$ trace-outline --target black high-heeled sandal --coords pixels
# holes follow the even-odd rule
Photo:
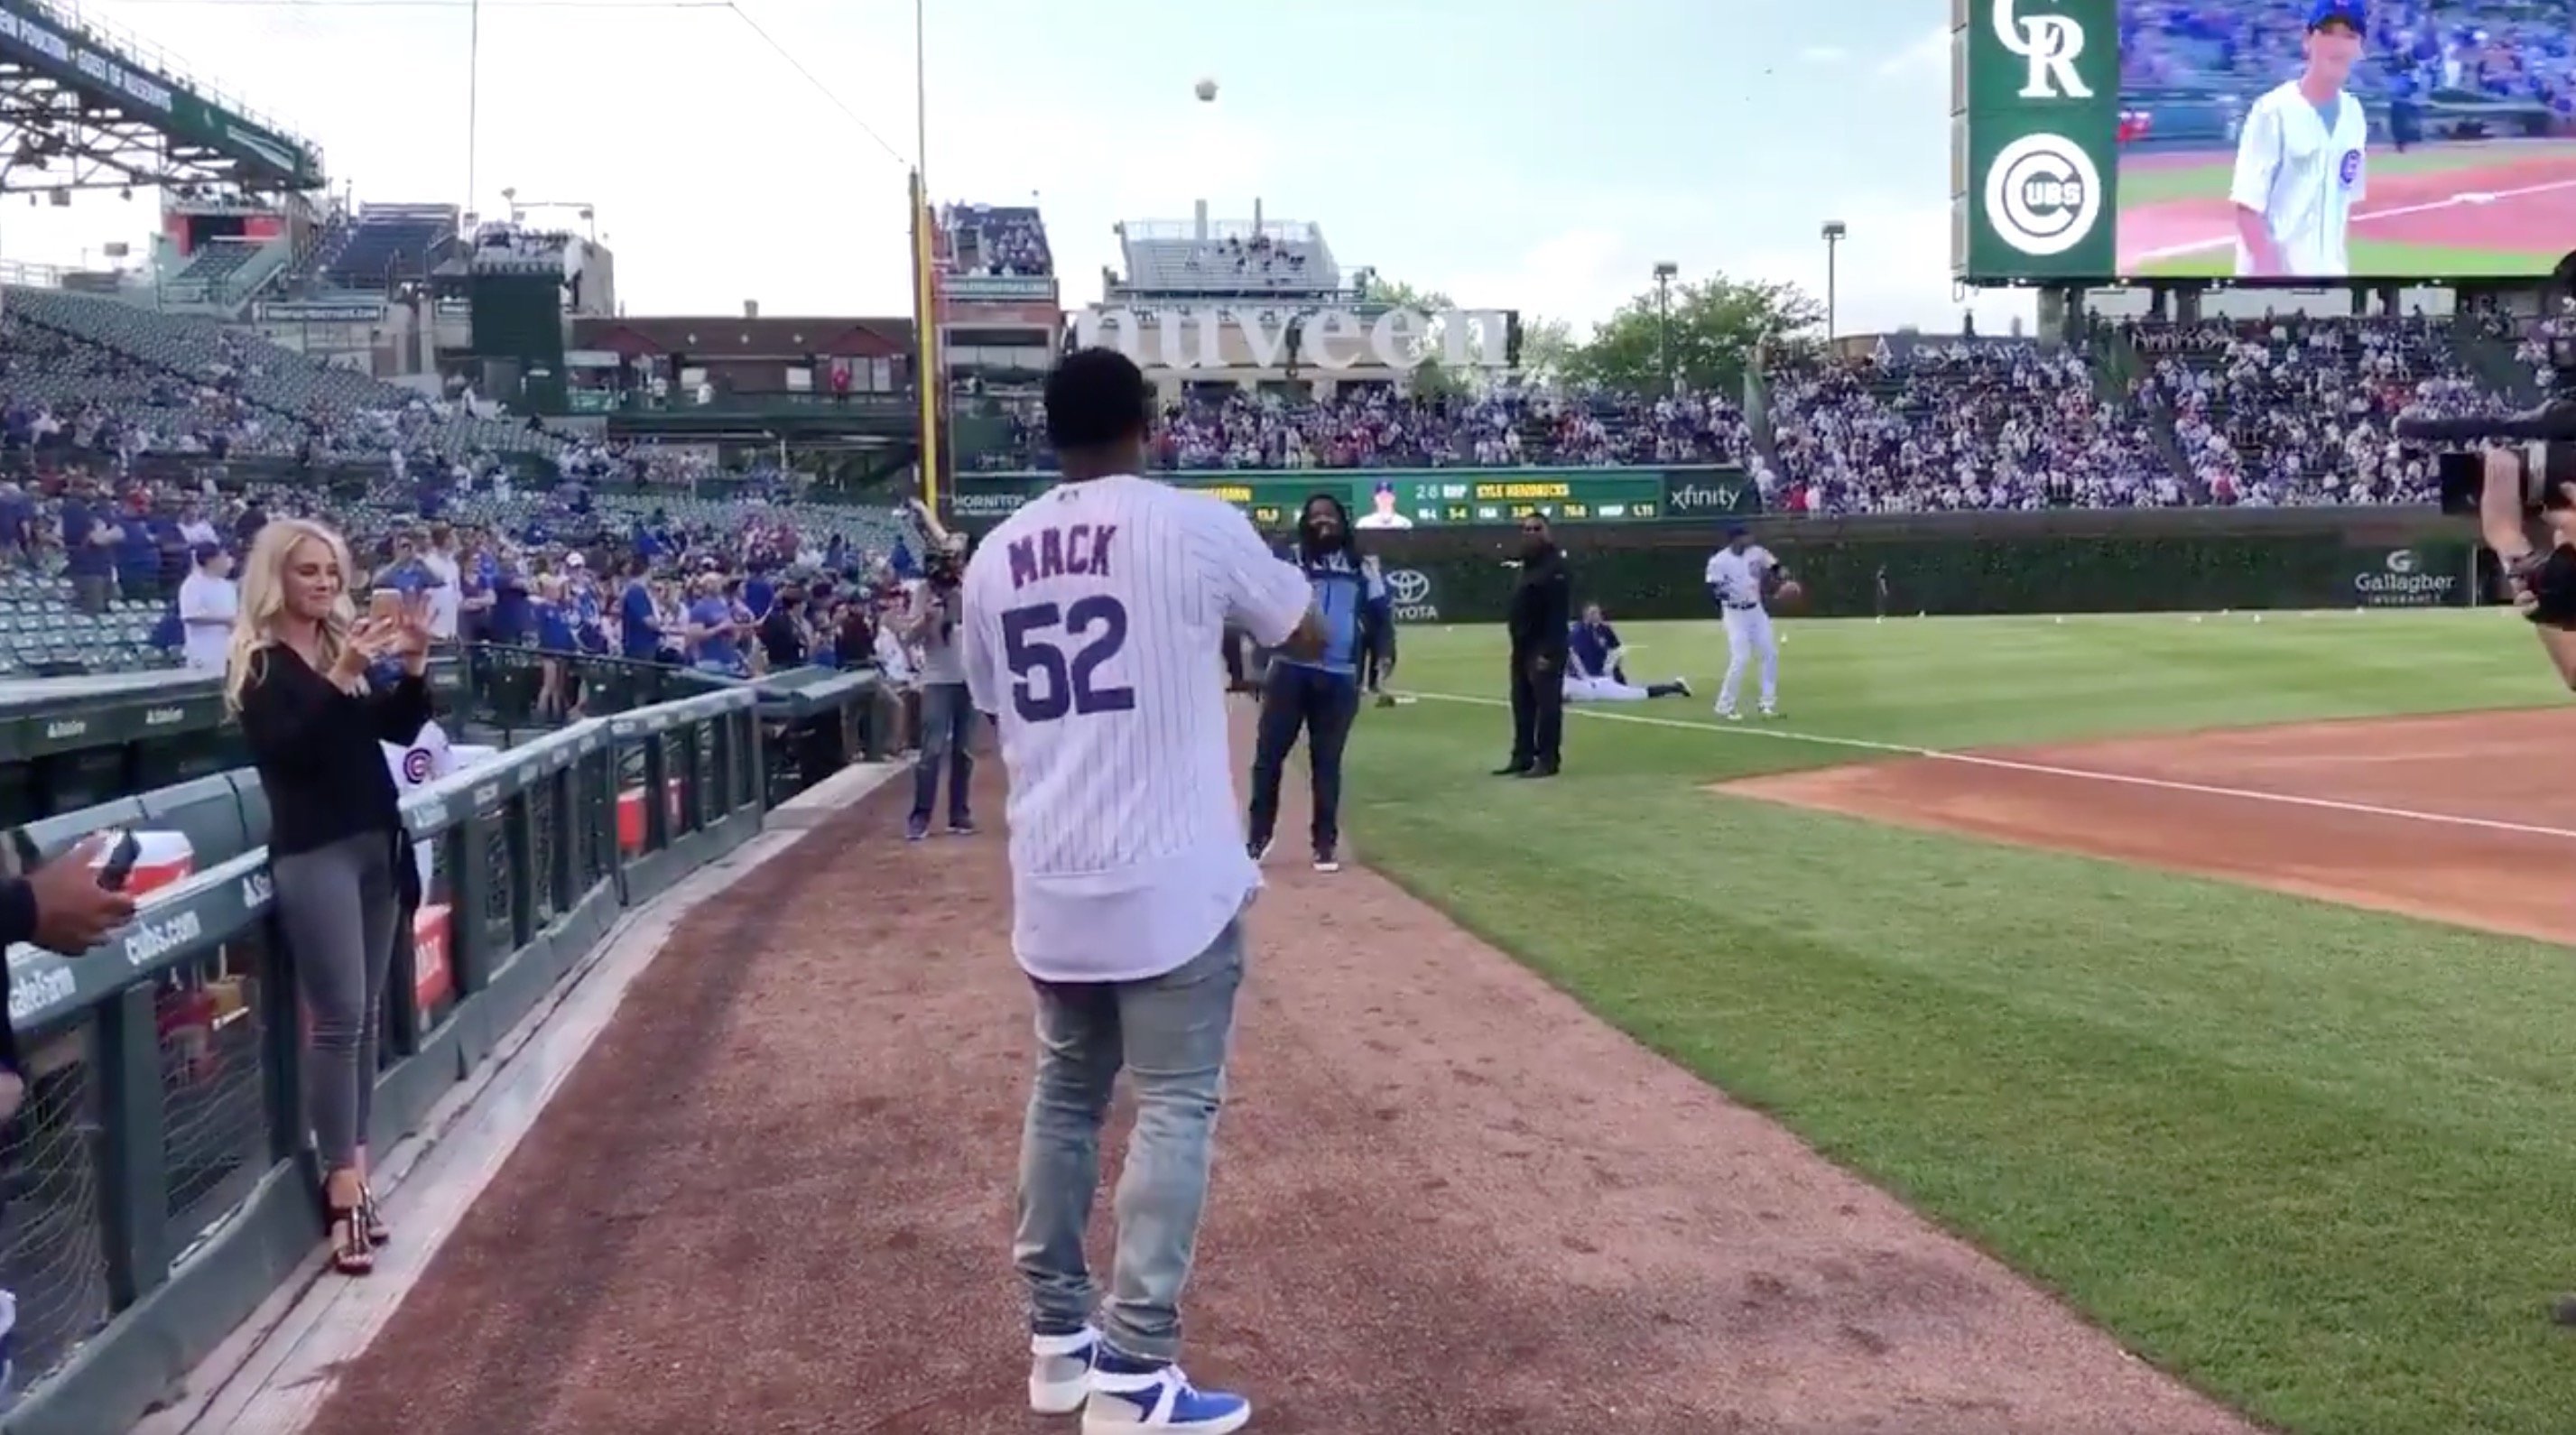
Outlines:
[[[370,1275],[373,1271],[374,1250],[366,1235],[363,1205],[328,1208],[328,1231],[331,1244],[331,1267],[341,1275],[356,1277]]]
[[[371,1186],[363,1186],[358,1210],[363,1231],[371,1246],[380,1247],[389,1244],[392,1234],[383,1214],[381,1205]]]

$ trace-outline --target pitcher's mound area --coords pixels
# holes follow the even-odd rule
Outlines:
[[[2576,747],[2576,712],[2533,710],[2288,725],[1858,764],[1720,784],[1715,790],[1931,830],[1952,832],[2224,878],[2316,898],[2551,941],[2576,942],[2576,905],[2567,900],[2563,877],[2576,853],[2576,794],[2533,777],[2556,770]]]

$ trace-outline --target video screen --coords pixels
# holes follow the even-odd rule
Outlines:
[[[2117,182],[2117,268],[2121,275],[2272,279],[2544,278],[2576,244],[2576,0],[2119,0],[2120,64]]]

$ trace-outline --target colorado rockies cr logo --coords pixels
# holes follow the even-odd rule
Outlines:
[[[1993,158],[1984,180],[1984,211],[1990,227],[2005,244],[2024,255],[2044,258],[2064,253],[2082,243],[2098,220],[2103,205],[2102,176],[2092,156],[2078,143],[2059,134],[2039,133],[2021,136],[2004,145]]]
[[[1991,23],[1998,42],[2009,52],[2023,59],[2027,66],[2025,81],[2018,94],[2023,99],[2091,99],[2095,93],[2076,73],[2075,62],[2085,49],[2086,37],[2083,27],[2070,17],[2057,14],[2019,15],[2020,0],[1994,0]]]

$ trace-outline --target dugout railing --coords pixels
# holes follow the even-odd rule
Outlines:
[[[0,1281],[18,1300],[13,1350],[24,1394],[0,1424],[11,1435],[88,1435],[127,1429],[304,1262],[322,1238],[312,1159],[299,1113],[300,1020],[288,947],[274,920],[264,848],[267,808],[248,773],[227,773],[27,825],[11,834],[21,858],[40,861],[106,820],[185,827],[202,855],[230,853],[149,899],[137,921],[79,959],[13,948],[10,1016],[27,1057],[27,1099],[8,1129]],[[758,695],[744,687],[665,702],[555,730],[410,796],[403,811],[410,834],[433,854],[427,920],[397,950],[369,1144],[380,1153],[417,1128],[436,1100],[487,1061],[501,1037],[604,938],[617,914],[744,842],[762,827],[768,788]]]

